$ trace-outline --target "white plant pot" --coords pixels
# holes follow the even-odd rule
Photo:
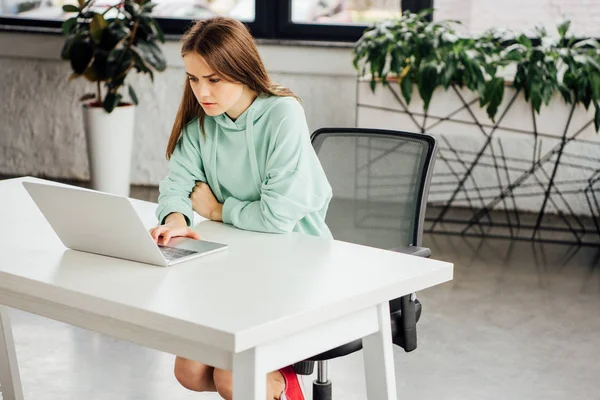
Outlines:
[[[86,104],[83,108],[84,125],[86,134],[90,173],[91,187],[96,190],[128,197],[130,189],[130,177],[134,127],[135,109],[133,105],[120,106],[116,108],[109,114],[101,107],[92,107]]]

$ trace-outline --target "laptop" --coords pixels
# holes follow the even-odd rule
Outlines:
[[[64,245],[70,249],[162,266],[169,266],[223,250],[227,245],[208,241],[185,238],[172,238],[166,246],[156,244],[128,198],[120,196],[84,189],[30,182],[23,182],[23,185]]]

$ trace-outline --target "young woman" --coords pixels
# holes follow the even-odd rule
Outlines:
[[[271,83],[253,40],[245,26],[237,20],[219,17],[197,22],[183,37],[182,54],[186,72],[186,81],[183,97],[167,147],[167,157],[170,161],[168,177],[161,183],[157,215],[160,225],[150,231],[156,242],[164,245],[173,237],[180,236],[198,239],[198,234],[190,228],[193,221],[193,210],[205,218],[230,224],[242,229],[275,233],[295,232],[324,237],[332,237],[324,221],[332,191],[311,144],[303,108],[291,91]],[[225,400],[232,397],[232,373],[178,357],[175,362],[175,376],[184,387],[197,391],[217,391]],[[268,375],[267,383],[268,399],[304,400],[296,374],[290,366]]]

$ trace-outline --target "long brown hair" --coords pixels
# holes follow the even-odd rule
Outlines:
[[[181,53],[182,57],[193,52],[197,53],[202,57],[215,73],[230,81],[243,83],[259,95],[288,96],[296,97],[290,90],[271,82],[257,49],[253,38],[243,23],[235,19],[224,17],[216,17],[198,21],[183,35]],[[189,83],[188,79],[186,78],[183,96],[169,139],[166,152],[167,160],[171,157],[181,133],[186,124],[199,117],[203,135],[205,113],[195,97]]]

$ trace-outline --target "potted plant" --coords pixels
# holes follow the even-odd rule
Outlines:
[[[576,38],[569,34],[570,22],[560,23],[553,38],[543,29],[537,29],[532,38],[492,29],[479,36],[458,35],[454,21],[428,21],[432,9],[418,14],[406,12],[398,19],[379,21],[366,30],[353,49],[354,65],[359,74],[357,102],[357,126],[426,132],[437,136],[439,151],[428,202],[440,210],[426,230],[481,235],[489,234],[522,239],[539,239],[548,213],[557,214],[549,228],[563,240],[578,243],[597,239],[599,234],[597,194],[600,142],[600,43],[595,39]],[[449,207],[462,207],[463,220],[448,217]],[[501,222],[491,216],[493,210],[503,210]],[[576,225],[565,216],[576,218]]]
[[[132,86],[127,84],[129,101],[124,100],[122,92],[127,76],[132,70],[149,74],[153,82],[153,71],[163,71],[166,67],[165,59],[157,43],[164,42],[164,36],[159,26],[150,14],[155,4],[150,0],[123,0],[116,5],[102,9],[95,6],[95,0],[78,0],[78,5],[63,5],[64,12],[76,14],[64,22],[62,28],[66,38],[61,55],[64,60],[70,61],[73,72],[69,80],[82,77],[95,84],[95,93],[86,93],[81,97],[89,160],[91,185],[95,189],[121,195],[129,195],[132,145],[134,129],[135,107],[138,103],[138,98]]]

